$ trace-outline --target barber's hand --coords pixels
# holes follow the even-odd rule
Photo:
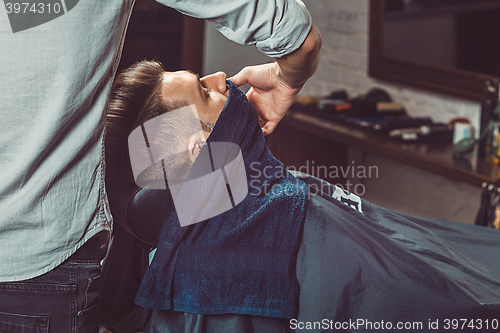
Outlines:
[[[255,107],[260,117],[265,124],[262,129],[264,135],[271,134],[274,130],[292,104],[296,95],[300,91],[301,87],[290,87],[283,79],[278,63],[274,63],[245,67],[240,72],[230,79],[238,87],[245,84],[251,85],[251,89],[247,92],[247,98]]]
[[[250,84],[252,87],[247,94],[249,101],[255,106],[260,117],[265,124],[262,129],[265,136],[272,133],[279,122],[283,117],[293,102],[295,97],[305,83],[315,72],[319,62],[322,42],[321,34],[313,22],[311,28],[305,40],[299,48],[288,54],[276,59],[275,63],[246,67],[231,79],[236,86],[240,86],[244,84]]]

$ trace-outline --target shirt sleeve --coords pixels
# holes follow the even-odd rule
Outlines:
[[[218,30],[229,39],[240,44],[249,45],[254,45],[262,52],[271,57],[280,57],[290,53],[300,47],[306,38],[311,28],[312,19],[310,14],[301,0],[219,0],[215,1],[197,0],[155,0],[161,4],[171,7],[188,16],[207,19]]]

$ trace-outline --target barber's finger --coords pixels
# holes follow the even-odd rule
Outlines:
[[[251,88],[247,91],[246,96],[249,102],[253,104],[254,105],[255,105],[254,94],[255,94],[254,89],[253,87],[249,87]],[[259,110],[257,108],[257,112],[260,114]]]
[[[251,71],[249,67],[244,67],[241,71],[234,76],[229,79],[231,81],[238,87],[243,86],[241,85],[247,84],[249,83],[249,79],[251,75]]]
[[[269,120],[263,128],[262,127],[263,135],[266,136],[272,133],[275,129],[278,123],[270,121]]]
[[[265,120],[260,116],[259,115],[258,119],[260,127],[263,128],[267,122],[267,120]]]

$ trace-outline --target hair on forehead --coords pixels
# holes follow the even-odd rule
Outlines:
[[[161,97],[161,84],[165,70],[160,62],[153,60],[152,61],[144,60],[138,62],[121,72],[116,78],[111,88],[108,98],[106,110],[106,131],[105,142],[106,162],[111,167],[117,167],[123,163],[129,165],[128,144],[128,137],[132,130],[141,124],[159,115],[176,109],[183,106],[187,106],[189,102],[181,100],[176,101]]]

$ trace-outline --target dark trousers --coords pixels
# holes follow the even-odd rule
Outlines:
[[[99,301],[101,290],[101,273],[100,256],[98,251],[99,247],[89,240],[85,245],[66,261],[51,271],[35,278],[17,282],[8,282],[0,283],[0,332],[17,333],[95,333],[99,332],[98,313]],[[89,250],[93,245],[94,249]]]

